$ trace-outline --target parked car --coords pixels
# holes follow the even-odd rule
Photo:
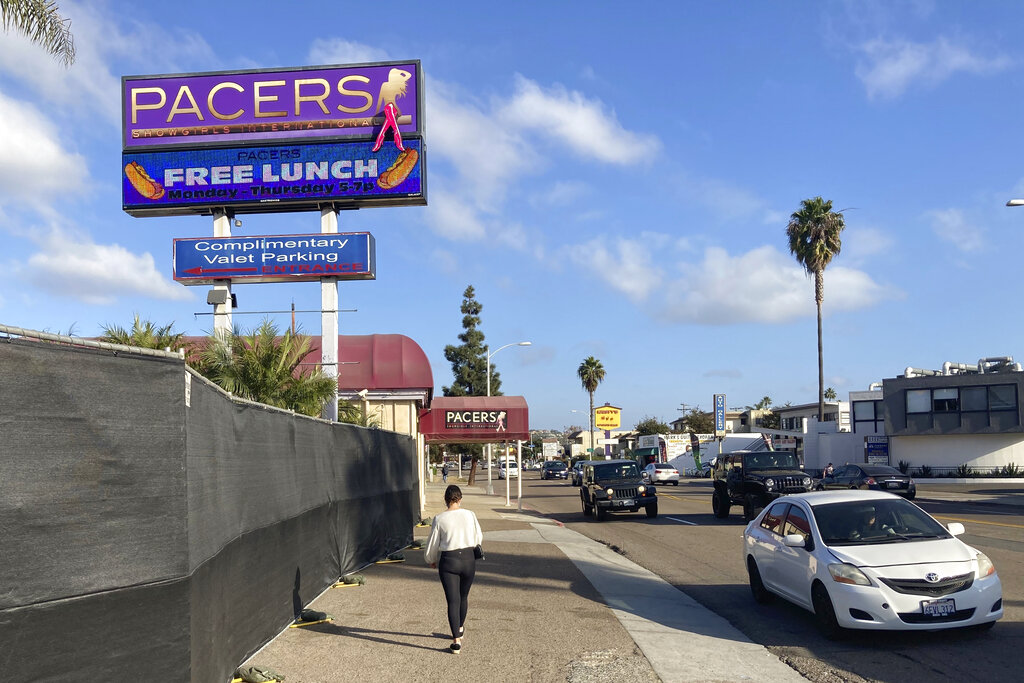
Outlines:
[[[749,522],[762,508],[781,495],[811,491],[813,481],[802,469],[795,454],[787,451],[736,451],[717,457],[712,475],[714,488],[712,499],[713,511],[716,517],[724,519],[728,516],[731,504],[743,505],[744,520]]]
[[[540,478],[543,479],[567,479],[568,469],[565,463],[559,460],[554,461],[548,461],[543,463]]]
[[[832,476],[825,476],[816,483],[816,490],[841,489],[847,489],[854,488],[859,489],[882,490],[897,494],[912,500],[916,495],[916,484],[911,477],[890,466],[865,464],[848,464],[835,470]]]
[[[641,475],[644,480],[649,483],[671,483],[678,486],[679,482],[680,474],[676,468],[668,463],[649,463],[643,470]]]
[[[585,465],[592,461],[580,460],[574,464],[570,471],[569,477],[573,486],[578,486],[582,484],[582,472]]]
[[[658,514],[658,507],[655,487],[644,483],[636,462],[632,460],[610,460],[606,461],[589,461],[584,465],[580,490],[581,501],[584,515],[593,517],[598,521],[603,521],[609,512],[636,512],[643,507],[648,518],[656,518]]]
[[[962,524],[954,522],[944,526],[910,501],[883,492],[840,490],[791,495],[774,501],[744,529],[743,557],[754,599],[763,603],[778,595],[812,612],[823,635],[832,639],[842,635],[844,629],[932,630],[968,626],[990,627],[1003,616],[1001,583],[990,558],[955,537],[965,532]]]

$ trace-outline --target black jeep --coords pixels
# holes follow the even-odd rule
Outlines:
[[[732,504],[743,505],[744,521],[750,521],[771,501],[785,494],[811,491],[812,479],[802,470],[795,454],[785,451],[765,451],[759,452],[737,451],[718,457],[712,473],[714,488],[712,503],[716,518],[727,518]]]
[[[636,512],[641,508],[645,509],[647,517],[655,519],[659,513],[655,488],[643,481],[637,464],[631,460],[606,460],[604,461],[589,461],[584,464],[580,489],[581,502],[584,516],[592,516],[599,521],[603,520],[608,512]]]

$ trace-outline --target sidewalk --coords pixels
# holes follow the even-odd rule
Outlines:
[[[451,655],[444,597],[436,572],[423,563],[421,550],[405,549],[406,562],[374,565],[360,572],[367,580],[365,586],[329,589],[308,606],[332,615],[334,622],[287,629],[246,663],[270,668],[286,676],[287,683],[330,683],[346,681],[607,681],[622,683],[665,681],[805,681],[801,676],[718,617],[654,575],[594,541],[534,513],[504,507],[504,496],[487,496],[481,487],[468,487],[462,481],[463,505],[476,513],[484,531],[485,560],[477,564],[462,654]],[[427,483],[427,518],[443,511],[444,483]],[[415,528],[415,537],[425,542],[430,528]]]

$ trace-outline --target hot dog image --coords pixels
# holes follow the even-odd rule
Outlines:
[[[163,186],[151,178],[145,170],[138,162],[133,161],[125,167],[125,174],[135,189],[144,197],[151,200],[159,199],[164,196],[165,190]]]
[[[406,180],[416,165],[419,156],[417,151],[413,149],[406,149],[400,153],[394,163],[383,173],[378,177],[377,182],[378,186],[382,189],[390,189],[397,186]]]

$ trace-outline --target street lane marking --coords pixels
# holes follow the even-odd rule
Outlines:
[[[994,522],[971,519],[938,515],[933,515],[937,519],[942,519],[952,521],[965,522],[969,524],[978,523],[978,524],[1016,528],[1024,528],[1024,525],[1003,523]]]
[[[693,522],[673,517],[666,516],[666,520],[667,519],[671,520],[690,525],[696,526],[698,524]]]

